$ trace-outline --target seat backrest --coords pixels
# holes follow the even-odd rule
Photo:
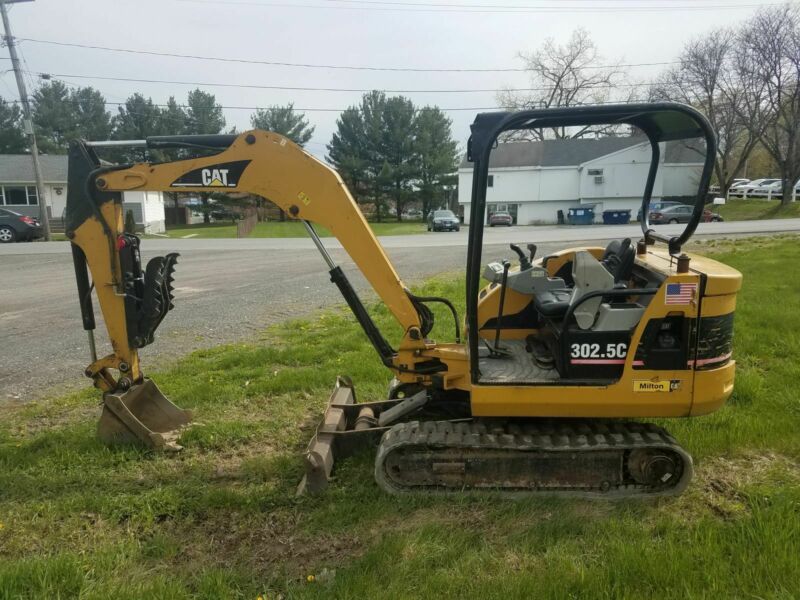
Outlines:
[[[601,260],[601,262],[613,277],[615,283],[629,281],[635,260],[635,250],[632,245],[630,237],[622,240],[614,240],[608,244]]]
[[[591,292],[614,289],[614,278],[607,268],[602,264],[587,251],[580,251],[575,254],[572,272],[575,283],[570,300],[570,306],[575,305],[582,296]],[[602,296],[598,296],[582,303],[575,309],[574,314],[579,327],[583,329],[590,329],[594,323],[600,305],[602,301]]]

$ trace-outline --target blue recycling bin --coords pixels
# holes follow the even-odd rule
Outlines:
[[[631,209],[611,209],[603,211],[603,224],[629,224],[631,217]]]
[[[568,213],[567,220],[570,225],[591,225],[594,221],[594,207],[580,207],[578,208],[572,208],[568,209]]]

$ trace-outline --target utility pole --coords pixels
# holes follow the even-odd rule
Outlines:
[[[14,39],[12,35],[6,5],[23,2],[29,2],[34,0],[0,0],[0,8],[5,32],[4,41],[8,47],[23,109],[23,130],[29,136],[32,160],[37,190],[37,198],[39,205],[40,221],[43,229],[44,239],[50,241],[50,229],[47,211],[47,200],[45,194],[45,189],[39,159],[38,150],[32,118],[32,114],[19,60],[16,50]]]

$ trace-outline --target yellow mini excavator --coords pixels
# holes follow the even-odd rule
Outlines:
[[[211,192],[229,190],[267,198],[303,224],[328,266],[330,275],[392,377],[387,400],[358,403],[350,380],[340,377],[305,457],[306,472],[300,489],[316,493],[328,486],[336,460],[367,444],[376,445],[375,479],[387,492],[487,490],[515,493],[617,497],[679,494],[692,476],[692,459],[662,427],[630,420],[703,415],[718,409],[732,393],[735,364],[731,357],[734,310],[742,275],[721,263],[681,251],[701,220],[716,149],[715,135],[706,119],[692,107],[662,102],[478,114],[472,126],[467,158],[474,164],[466,272],[466,314],[462,324],[448,298],[415,296],[402,282],[337,172],[282,136],[257,130],[235,135],[173,136],[126,142],[75,141],[70,148],[66,232],[71,242],[84,327],[89,333],[93,360],[85,372],[104,393],[99,436],[108,443],[131,441],[173,449],[192,415],[174,406],[142,372],[137,351],[153,341],[155,330],[173,305],[172,283],[177,253],[140,263],[140,238],[124,231],[120,193],[130,190]],[[481,264],[490,155],[502,135],[511,130],[606,125],[629,126],[641,133],[652,157],[643,163],[642,239],[622,239],[603,247],[571,248],[536,258],[536,245],[510,246],[517,260]],[[648,218],[651,198],[667,146],[678,143],[705,155],[690,221],[680,236],[668,237],[650,228]],[[381,334],[345,275],[326,250],[313,225],[325,226],[339,241],[402,328],[403,336],[395,346]],[[178,149],[188,158],[163,163],[107,164],[97,157],[103,148],[116,145],[143,146],[145,150]],[[445,344],[429,338],[433,323],[432,303],[444,303],[455,319],[455,342]],[[95,356],[92,290],[99,302],[113,350],[107,357]]]

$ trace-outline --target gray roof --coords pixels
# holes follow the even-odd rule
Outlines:
[[[0,154],[0,183],[31,183],[35,181],[31,156],[27,154],[14,155]],[[43,178],[46,183],[67,183],[68,157],[64,155],[40,155],[39,159],[43,174]]]
[[[648,141],[642,135],[631,137],[619,137],[562,139],[501,143],[490,153],[490,168],[538,166],[543,167],[575,166]],[[680,142],[667,142],[665,157],[666,162],[695,163],[703,161],[703,156]],[[468,167],[472,164],[464,156],[460,168]]]

